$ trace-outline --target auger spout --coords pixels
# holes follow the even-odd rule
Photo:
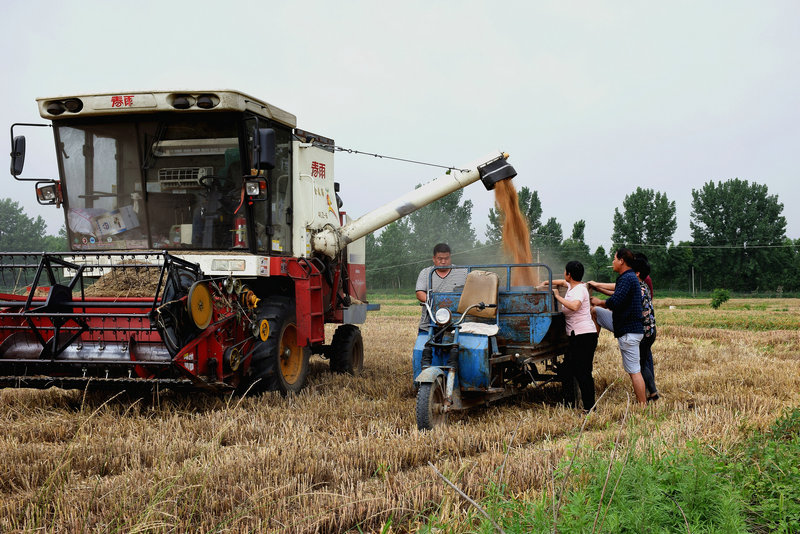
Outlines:
[[[454,170],[388,203],[337,229],[326,229],[314,235],[313,246],[315,251],[333,257],[348,244],[413,212],[455,191],[471,184],[481,179],[487,190],[492,190],[497,182],[512,178],[517,175],[515,169],[507,162],[508,154],[496,152],[461,170]]]

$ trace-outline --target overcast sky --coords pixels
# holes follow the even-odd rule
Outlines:
[[[462,1],[393,2],[253,1],[72,1],[2,0],[0,28],[4,80],[0,88],[0,124],[40,122],[34,98],[70,94],[151,89],[238,89],[297,115],[298,127],[330,137],[343,147],[450,165],[465,165],[496,149],[508,152],[518,173],[515,183],[539,191],[545,218],[557,217],[567,238],[576,220],[586,220],[586,240],[593,250],[611,243],[613,211],[638,186],[664,192],[676,202],[678,223],[675,241],[690,239],[691,190],[711,181],[739,178],[765,184],[784,205],[788,237],[800,238],[799,184],[800,131],[800,1],[633,2],[567,1],[482,2]],[[439,170],[355,155],[337,154],[335,173],[349,214],[357,216],[441,174]],[[63,215],[54,208],[36,205],[32,184],[17,183],[7,174],[1,195],[19,201],[30,215],[43,215],[52,234],[63,224]],[[29,138],[25,175],[56,176],[52,139]],[[472,184],[465,195],[474,202],[473,224],[481,237],[495,198],[479,184]]]

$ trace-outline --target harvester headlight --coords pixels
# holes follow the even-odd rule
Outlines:
[[[434,319],[437,324],[441,326],[446,324],[450,322],[452,316],[449,309],[444,307],[438,309],[435,313]]]
[[[175,95],[172,100],[172,106],[177,109],[187,109],[194,104],[194,100],[191,96],[187,95]]]
[[[65,100],[63,104],[67,111],[71,113],[75,113],[80,112],[83,108],[83,102],[79,99],[73,98]]]
[[[215,95],[207,94],[202,95],[198,96],[196,104],[198,108],[205,109],[210,109],[216,106],[219,102],[219,98]]]
[[[46,104],[46,110],[48,114],[54,115],[58,115],[62,114],[65,110],[64,104],[60,101],[51,101]]]
[[[36,192],[38,200],[40,204],[54,204],[58,202],[58,194],[57,187],[58,187],[56,183],[47,183],[43,185],[37,184]]]
[[[249,180],[246,184],[246,194],[252,196],[257,195],[259,192],[259,186],[258,182],[250,181]]]
[[[266,180],[262,177],[247,179],[245,185],[245,193],[254,200],[266,200],[267,196],[267,187]]]

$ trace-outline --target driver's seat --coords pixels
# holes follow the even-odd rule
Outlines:
[[[496,273],[487,271],[473,270],[467,275],[465,284],[458,305],[457,312],[462,313],[471,306],[482,302],[487,305],[496,305],[498,300],[499,277]],[[495,318],[497,313],[497,306],[481,310],[474,308],[469,311],[468,315],[486,318]]]

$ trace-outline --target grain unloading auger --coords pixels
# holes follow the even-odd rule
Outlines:
[[[35,180],[38,203],[63,206],[70,253],[2,253],[0,266],[0,386],[47,387],[83,387],[90,382],[101,386],[195,388],[222,390],[251,388],[295,392],[304,386],[311,352],[328,357],[332,371],[358,373],[363,364],[363,342],[357,324],[364,323],[367,309],[363,236],[480,178],[487,188],[516,174],[503,153],[494,154],[466,168],[445,175],[352,222],[343,210],[333,175],[334,141],[296,128],[295,116],[235,90],[84,95],[38,99],[40,114],[53,126],[60,179],[24,178],[25,136],[14,136],[14,130],[38,125],[13,124],[11,174],[18,180]],[[325,339],[325,323],[339,324],[329,343]]]

